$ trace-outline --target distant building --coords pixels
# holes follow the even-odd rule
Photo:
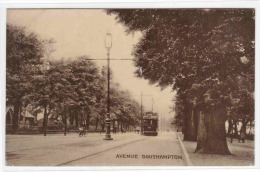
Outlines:
[[[31,126],[35,124],[37,120],[36,117],[37,116],[34,116],[27,110],[23,111],[22,111],[20,119],[19,124],[22,124],[24,126]]]
[[[12,125],[13,123],[13,119],[14,107],[13,106],[10,106],[6,107],[6,125]]]
[[[18,126],[21,127],[27,126],[31,126],[35,124],[36,124],[37,119],[36,116],[32,115],[31,108],[29,105],[26,109],[21,109],[23,110],[18,113]],[[13,129],[14,111],[14,107],[12,106],[7,106],[6,109],[6,131],[7,133],[12,131]]]

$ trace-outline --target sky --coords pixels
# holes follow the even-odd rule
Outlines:
[[[30,32],[34,32],[39,35],[40,38],[45,40],[53,38],[56,42],[51,45],[56,51],[49,56],[50,59],[60,59],[75,58],[79,56],[86,55],[91,58],[100,59],[106,58],[106,51],[104,43],[106,33],[109,31],[112,35],[112,47],[110,53],[110,57],[116,59],[120,58],[131,59],[135,58],[131,54],[133,47],[143,35],[139,32],[132,34],[126,34],[124,26],[116,21],[114,16],[107,15],[105,11],[101,9],[13,9],[7,11],[7,23],[20,26],[24,26]],[[111,61],[110,65],[113,75],[114,81],[120,84],[122,89],[128,89],[132,94],[133,98],[140,102],[141,100],[141,91],[143,94],[143,104],[146,111],[152,111],[152,105],[154,111],[164,118],[168,118],[173,116],[169,107],[173,104],[171,100],[173,99],[174,95],[170,87],[161,91],[160,87],[149,85],[148,81],[134,76],[134,71],[137,69],[131,60],[127,61]],[[95,61],[100,66],[106,65],[106,61]]]

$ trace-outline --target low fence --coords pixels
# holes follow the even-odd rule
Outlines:
[[[43,127],[37,126],[24,127],[20,127],[20,128],[14,131],[12,125],[8,125],[7,127],[6,125],[6,134],[10,134],[23,135],[28,135],[43,134],[44,132]],[[47,134],[59,134],[64,133],[64,128],[62,129],[54,129],[56,128],[50,129],[48,127]],[[91,133],[103,133],[106,131],[104,130],[89,130],[86,132]],[[67,129],[66,133],[77,133],[80,131],[77,129]]]

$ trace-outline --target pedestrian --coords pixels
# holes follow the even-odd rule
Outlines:
[[[86,132],[85,127],[80,127],[79,130],[79,137],[84,136],[86,136]]]

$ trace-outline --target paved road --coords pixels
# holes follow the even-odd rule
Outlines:
[[[102,139],[104,134],[90,134],[86,137],[80,138],[75,134],[70,134],[65,137],[61,135],[53,135],[45,137],[41,136],[7,136],[6,143],[6,159],[7,165],[39,166],[55,166],[59,165],[68,166],[141,166],[181,166],[186,165],[180,146],[176,138],[174,133],[164,133],[157,136],[142,136],[132,133],[128,133],[124,134],[119,134],[113,135],[114,141],[106,141]]]
[[[145,136],[145,140],[142,140],[129,144],[101,153],[68,163],[62,165],[71,166],[85,166],[83,165],[92,166],[96,165],[111,166],[161,166],[159,165],[168,166],[182,166],[186,165],[182,155],[182,152],[177,139],[175,138],[173,133],[164,133],[157,136],[158,137],[149,136],[151,137]]]

